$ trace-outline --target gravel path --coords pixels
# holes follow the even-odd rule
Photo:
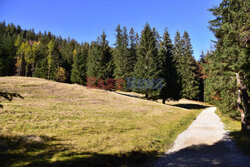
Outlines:
[[[202,111],[202,112],[197,118],[189,127],[188,129],[179,135],[175,141],[173,146],[161,159],[156,162],[154,166],[157,167],[169,166],[172,167],[208,167],[212,166],[231,167],[250,167],[250,157],[244,155],[233,143],[228,136],[228,132],[224,130],[224,124],[220,120],[220,119],[215,112],[216,108],[215,107],[211,107]]]

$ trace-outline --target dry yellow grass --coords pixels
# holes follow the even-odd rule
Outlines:
[[[104,164],[110,166],[114,165],[141,163],[153,158],[169,148],[175,137],[187,127],[197,115],[200,110],[193,110],[161,104],[156,102],[126,96],[125,93],[91,89],[75,84],[65,84],[38,78],[16,77],[0,77],[0,91],[16,92],[22,95],[25,99],[15,99],[12,102],[2,101],[4,108],[0,110],[0,123],[1,143],[7,149],[0,153],[4,159],[12,157],[11,161],[5,163],[11,166],[33,165],[37,163],[45,165],[55,163],[65,163],[62,165],[83,164],[97,165]],[[34,145],[24,145],[29,143],[43,144],[40,148],[32,149]],[[17,145],[15,149],[9,148],[9,144]],[[23,156],[27,158],[19,158]]]

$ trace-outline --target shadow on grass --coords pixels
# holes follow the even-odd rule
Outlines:
[[[250,166],[250,157],[249,157],[245,155],[236,147],[232,141],[227,138],[225,138],[217,142],[212,145],[200,144],[202,145],[193,145],[175,152],[170,153],[162,156],[162,158],[157,161],[155,165],[156,166],[161,166],[182,167],[184,166],[197,167],[243,167]]]
[[[20,98],[24,99],[24,97],[17,93],[12,93],[4,92],[0,91],[0,98],[3,97],[1,98],[5,99],[9,101],[12,101],[14,97],[15,98],[16,96],[16,98]],[[3,107],[0,103],[0,108],[4,108]]]
[[[229,135],[233,138],[236,143],[237,146],[246,154],[250,156],[250,132],[234,131],[235,132],[230,132]]]
[[[121,95],[129,97],[137,98],[142,99],[142,97],[134,95],[132,95],[124,93],[118,92],[114,92],[116,93],[120,95]]]
[[[120,95],[126,96],[129,97],[136,98],[140,99],[145,100],[155,101],[159,99],[159,97],[157,96],[149,96],[147,99],[146,97],[141,95],[142,96],[132,95],[128,94],[119,92],[114,92]]]
[[[155,160],[158,156],[158,152],[152,152],[136,151],[124,153],[116,154],[103,154],[92,152],[71,152],[72,147],[66,145],[58,144],[52,144],[57,143],[57,139],[44,136],[38,136],[40,137],[32,136],[0,136],[0,166],[56,166],[61,167],[70,166],[68,167],[75,166],[83,167],[88,166],[105,166],[109,167],[118,166],[147,166]],[[50,162],[50,161],[57,153],[60,153],[61,161]],[[59,155],[55,156],[58,157]]]
[[[28,136],[5,136],[1,135],[0,138],[0,158],[1,166],[11,166],[15,164],[23,164],[37,162],[41,162],[47,159],[48,159],[52,158],[55,154],[61,151],[65,150],[65,149],[62,145],[56,144],[50,144],[57,139],[44,136],[32,136],[34,135]]]
[[[90,152],[76,153],[74,153],[63,155],[71,159],[68,160],[49,163],[43,163],[38,165],[43,166],[54,166],[58,167],[65,166],[69,167],[73,166],[73,167],[77,166],[84,167],[139,167],[137,166],[145,167],[149,166],[158,156],[155,156],[158,154],[153,152],[149,152],[133,151],[135,152],[131,152],[122,154],[102,154]],[[36,166],[36,163],[31,166]]]
[[[210,106],[206,106],[197,104],[174,104],[176,105],[172,105],[174,106],[187,109],[204,109],[209,107]]]

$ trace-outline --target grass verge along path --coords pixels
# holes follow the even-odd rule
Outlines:
[[[241,121],[237,120],[235,120],[222,114],[218,109],[216,112],[220,117],[221,119],[224,123],[226,127],[226,130],[229,130],[229,135],[235,142],[238,147],[246,154],[250,156],[250,134],[248,134],[241,132]]]

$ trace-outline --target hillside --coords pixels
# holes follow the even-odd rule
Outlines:
[[[136,163],[141,165],[146,162],[154,160],[160,154],[169,148],[178,134],[187,128],[189,124],[193,121],[203,106],[199,105],[195,105],[179,104],[164,105],[153,101],[144,100],[140,98],[130,97],[131,95],[125,93],[91,89],[75,84],[68,84],[60,83],[43,79],[24,77],[0,77],[0,91],[16,92],[22,95],[25,99],[14,99],[12,102],[4,101],[0,103],[4,106],[0,111],[0,141],[0,160],[5,165],[14,166],[35,165],[38,163],[43,166],[52,165],[60,165],[69,166],[78,164],[96,166],[96,165],[117,166]]]

